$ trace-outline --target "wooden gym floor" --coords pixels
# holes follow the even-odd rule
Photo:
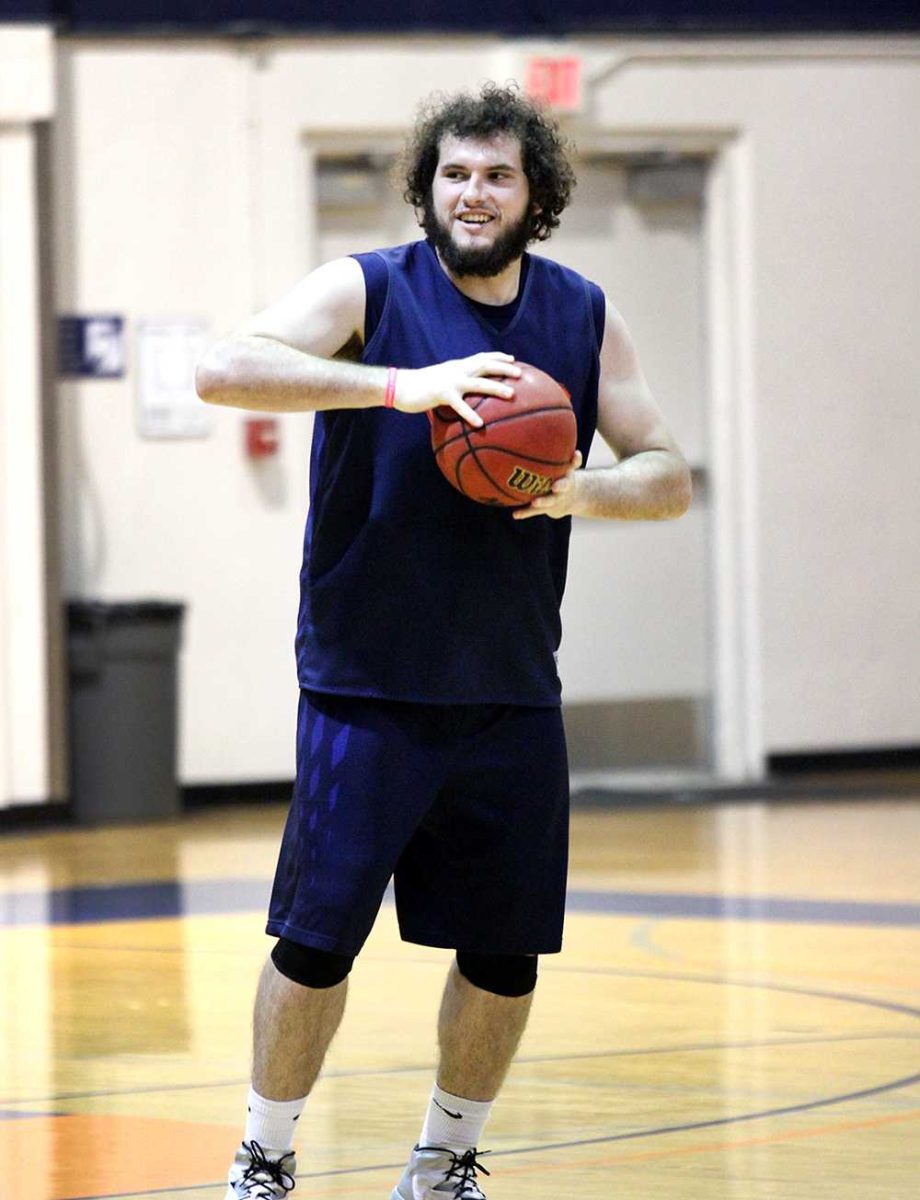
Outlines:
[[[530,1029],[487,1131],[488,1200],[774,1200],[906,1200],[920,1194],[920,1067],[919,806],[916,798],[879,799],[865,799],[576,812],[567,940],[563,954],[544,960]],[[0,1056],[0,1195],[5,1200],[69,1200],[110,1197],[156,1200],[217,1200],[239,1135],[248,1073],[250,1011],[255,981],[268,945],[261,922],[284,810],[270,806],[200,812],[166,825],[0,837],[0,1005],[4,1034]],[[435,1062],[433,1019],[449,955],[400,943],[388,904],[353,974],[349,1010],[300,1129],[297,1196],[386,1200],[419,1129]]]

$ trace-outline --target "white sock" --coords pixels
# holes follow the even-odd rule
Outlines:
[[[460,1150],[476,1148],[492,1106],[492,1101],[479,1102],[456,1096],[442,1090],[435,1084],[432,1093],[418,1146],[442,1146]]]
[[[289,1101],[274,1101],[263,1098],[250,1086],[247,1103],[247,1116],[244,1140],[248,1142],[257,1141],[269,1159],[277,1159],[292,1150],[295,1125],[305,1106],[306,1097]]]

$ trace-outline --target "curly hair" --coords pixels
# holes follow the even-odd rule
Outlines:
[[[524,96],[516,85],[502,86],[486,82],[478,96],[462,93],[452,96],[436,93],[423,104],[401,160],[405,184],[404,199],[422,214],[421,223],[426,232],[433,217],[431,209],[431,189],[440,154],[440,144],[446,134],[462,138],[487,139],[504,134],[517,138],[521,147],[523,169],[529,183],[531,200],[539,210],[531,214],[530,240],[545,241],[559,224],[559,216],[568,204],[576,181],[568,156],[570,148],[554,120]]]

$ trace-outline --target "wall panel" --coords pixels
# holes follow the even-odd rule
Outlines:
[[[752,503],[729,511],[753,572],[741,599],[755,628],[744,651],[761,752],[920,742],[920,643],[912,636],[920,495],[912,486],[918,368],[915,217],[920,163],[910,124],[920,102],[918,43],[621,42],[596,38],[582,48],[597,84],[572,132],[656,146],[675,138],[744,147],[744,208],[725,218],[739,224],[745,359],[741,373],[755,459],[747,481]],[[129,319],[180,312],[206,317],[215,333],[230,329],[319,261],[310,155],[353,138],[398,141],[420,94],[505,77],[528,46],[483,40],[288,40],[234,49],[221,43],[73,41],[64,48],[69,85],[59,161],[71,164],[58,226],[62,311],[120,310]],[[68,580],[73,590],[118,595],[152,591],[188,597],[192,606],[183,664],[183,777],[186,782],[282,777],[290,771],[294,682],[291,647],[310,426],[308,417],[283,421],[281,457],[265,473],[241,459],[241,415],[218,412],[212,436],[197,443],[147,444],[136,438],[131,373],[126,381],[62,388],[62,415],[69,423]]]

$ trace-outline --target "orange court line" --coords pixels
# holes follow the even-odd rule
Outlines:
[[[113,1195],[219,1185],[225,1177],[231,1150],[237,1144],[238,1130],[228,1126],[153,1118],[86,1114],[73,1114],[0,1122],[0,1161],[4,1162],[4,1200],[77,1200],[88,1195]],[[920,1109],[860,1121],[846,1122],[738,1140],[723,1140],[587,1159],[534,1163],[518,1167],[501,1165],[502,1175],[523,1175],[540,1172],[604,1167],[792,1141],[880,1127],[920,1118]],[[309,1182],[311,1196],[341,1196],[367,1192],[367,1180],[339,1185],[327,1178],[305,1174],[300,1181]],[[386,1168],[367,1167],[368,1173]]]
[[[503,1174],[522,1174],[545,1170],[568,1170],[584,1167],[601,1167],[677,1156],[709,1153],[722,1150],[781,1143],[839,1133],[870,1129],[889,1124],[920,1118],[920,1108],[903,1113],[891,1114],[869,1120],[854,1122],[846,1122],[738,1140],[724,1140],[681,1147],[610,1156],[604,1158],[563,1163],[543,1164],[503,1170]]]
[[[569,1171],[584,1168],[606,1167],[686,1155],[702,1154],[741,1147],[769,1144],[873,1128],[888,1124],[902,1122],[920,1117],[920,1108],[904,1113],[892,1114],[864,1121],[847,1122],[778,1134],[739,1140],[713,1142],[634,1153],[618,1154],[595,1159],[560,1162],[542,1162],[520,1167],[508,1167],[496,1164],[496,1169],[503,1175],[521,1175],[550,1171]],[[366,1192],[367,1182],[339,1187],[310,1184],[310,1196],[340,1196]],[[309,1181],[310,1175],[299,1177]],[[540,1153],[539,1146],[532,1152]]]

